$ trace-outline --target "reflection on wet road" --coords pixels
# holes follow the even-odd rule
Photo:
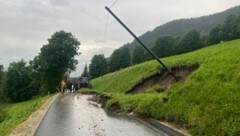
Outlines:
[[[165,135],[165,134],[150,127],[141,123],[135,119],[129,117],[112,114],[106,112],[95,103],[90,101],[88,101],[89,95],[68,94],[66,95],[62,94],[57,98],[51,106],[38,129],[35,134],[35,136],[161,136]]]

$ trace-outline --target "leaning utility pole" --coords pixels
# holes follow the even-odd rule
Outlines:
[[[137,41],[141,44],[139,45],[142,45],[148,52],[149,53],[165,68],[171,75],[171,76],[175,78],[175,80],[179,80],[178,79],[173,73],[160,59],[147,47],[146,46],[131,30],[114,14],[107,6],[105,8],[118,22],[132,35],[135,39]]]

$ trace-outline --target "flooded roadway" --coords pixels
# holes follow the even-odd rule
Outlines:
[[[104,111],[99,105],[95,103],[87,100],[92,96],[87,95],[69,94],[65,95],[61,93],[55,100],[49,109],[42,122],[36,132],[34,136],[163,136],[167,135],[162,132],[142,123],[136,119],[126,116],[122,116]]]

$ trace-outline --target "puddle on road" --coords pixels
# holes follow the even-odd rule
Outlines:
[[[165,134],[148,126],[143,124],[135,119],[130,117],[106,112],[97,104],[87,100],[92,96],[88,95],[83,95],[69,94],[67,95],[60,95],[55,101],[50,108],[35,135],[38,136],[44,136],[49,135],[54,136],[63,136],[67,135],[76,136],[82,135],[83,136],[161,136],[165,135]]]

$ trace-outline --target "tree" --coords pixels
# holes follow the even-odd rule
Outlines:
[[[238,29],[238,28],[240,24],[240,19],[239,19],[240,17],[238,17],[234,15],[229,15],[231,16],[228,16],[224,22],[224,23],[221,28],[221,40],[226,41],[232,40],[235,39],[240,38],[240,33]]]
[[[10,64],[7,71],[2,83],[3,87],[4,94],[9,98],[14,101],[21,101],[29,99],[34,95],[35,95],[33,91],[29,89],[29,85],[31,81],[29,75],[30,67],[26,66],[26,62],[24,60],[20,60],[22,61],[14,62],[10,63]]]
[[[144,61],[149,61],[153,59],[155,58],[150,54],[148,53],[150,52],[145,51],[144,54]]]
[[[143,62],[145,60],[144,51],[143,47],[142,47],[139,45],[137,45],[134,50],[133,53],[132,60],[132,64],[137,64]]]
[[[153,46],[152,51],[160,58],[173,55],[176,51],[173,50],[176,50],[172,47],[176,46],[176,42],[177,43],[175,38],[170,36],[166,36],[158,38],[155,44],[155,46]]]
[[[40,82],[41,86],[40,90],[44,93],[50,92],[54,92],[56,91],[56,87],[59,87],[62,79],[65,73],[69,71],[75,70],[77,62],[78,61],[73,58],[77,55],[79,55],[78,50],[80,43],[72,34],[64,31],[60,31],[53,34],[49,40],[48,38],[48,44],[43,46],[39,55],[35,57],[31,64],[34,70],[40,77]]]
[[[216,44],[220,42],[221,40],[220,35],[221,31],[221,27],[220,29],[221,26],[218,26],[212,29],[211,30],[209,36],[209,44]]]
[[[89,73],[87,63],[86,63],[82,74],[81,77],[89,77]]]
[[[2,83],[4,75],[4,69],[3,65],[0,65],[0,100],[1,102],[4,98],[4,94],[2,86]]]
[[[179,41],[177,47],[176,45],[177,51],[177,53],[183,53],[192,51],[203,47],[203,43],[201,39],[200,33],[199,32],[195,30],[190,30],[192,31],[189,31],[181,36],[181,37]]]
[[[4,73],[4,69],[3,65],[0,65],[0,84],[1,86],[1,81],[3,77]]]
[[[209,35],[202,35],[201,38],[202,43],[203,47],[209,46],[210,45],[209,40]]]
[[[30,90],[35,91],[35,94],[39,94],[40,92],[40,90],[41,80],[40,81],[39,78],[41,79],[41,76],[40,73],[36,72],[33,67],[32,64],[34,62],[30,61],[29,64],[30,64],[29,69],[29,77],[31,81],[31,83],[29,85],[29,89],[32,89]]]
[[[111,55],[109,59],[109,71],[112,72],[119,70],[123,68],[125,68],[131,65],[131,58],[130,54],[129,49],[128,47],[122,47],[120,48],[115,50]]]
[[[98,54],[100,55],[94,55],[91,61],[91,64],[89,66],[89,72],[91,76],[91,78],[95,78],[103,75],[107,73],[108,71],[108,65],[107,60],[103,54]]]
[[[240,38],[240,16],[231,15],[227,17],[222,25],[218,25],[218,26],[212,29],[211,30],[209,36],[209,44],[215,44],[220,42],[221,41],[227,41],[235,39]]]

